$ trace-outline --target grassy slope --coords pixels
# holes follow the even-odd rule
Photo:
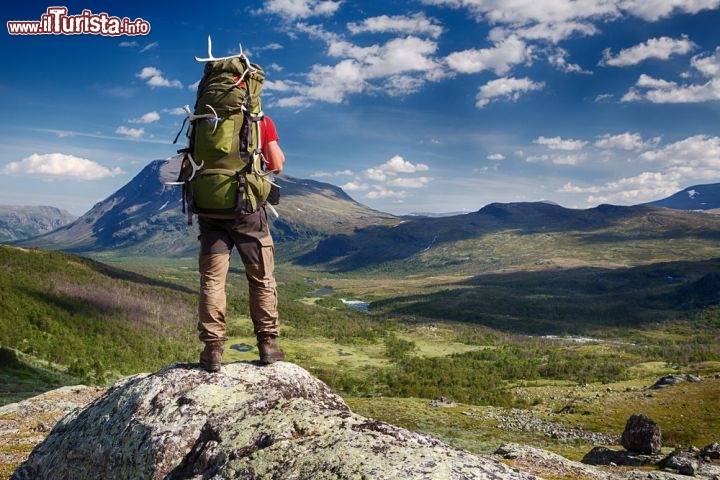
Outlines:
[[[720,312],[715,308],[720,250],[712,234],[672,235],[615,225],[602,231],[571,234],[500,231],[423,251],[383,265],[340,275],[281,263],[278,269],[284,347],[290,359],[313,372],[345,397],[357,412],[428,433],[474,451],[487,452],[503,440],[524,441],[578,458],[589,449],[585,443],[562,443],[537,432],[502,432],[485,413],[519,406],[551,421],[607,433],[619,433],[633,405],[641,406],[648,414],[657,415],[669,441],[702,445],[718,431],[717,415],[703,403],[720,395],[719,382],[708,381],[648,395],[642,389],[662,374],[672,372],[711,374],[720,371]],[[193,341],[193,300],[197,274],[193,262],[149,260],[141,265],[124,264],[122,270],[68,256],[37,251],[11,253],[17,258],[9,260],[3,246],[1,258],[22,278],[23,288],[6,284],[8,289],[40,313],[20,317],[40,346],[47,335],[37,333],[59,321],[72,336],[88,329],[71,328],[74,320],[104,325],[93,338],[109,335],[122,343],[139,332],[147,339],[167,338],[172,344],[163,356],[154,353],[143,340],[131,349],[143,351],[141,367],[128,359],[126,368],[102,366],[101,371],[150,370],[157,363],[194,358],[198,346]],[[230,343],[245,351],[226,349],[225,362],[256,359],[242,272],[234,267],[230,281]],[[527,333],[578,332],[608,339],[584,344],[563,340],[528,337]],[[343,308],[340,298],[371,300],[374,314],[369,316]],[[139,315],[130,315],[111,301],[111,297],[137,297]],[[428,401],[442,395],[458,402],[456,408],[429,408]],[[156,315],[171,308],[175,314],[161,335]],[[56,362],[59,354],[44,346],[33,352]],[[681,417],[688,408],[700,408],[697,423]],[[313,289],[329,285],[332,292],[320,299],[312,297]],[[87,363],[76,372],[94,379],[93,364]],[[556,411],[572,404],[574,412],[559,417]],[[99,351],[78,349],[80,359]],[[34,353],[15,338],[14,348]],[[149,290],[152,302],[141,301]],[[68,358],[57,363],[73,366]]]
[[[88,382],[102,383],[130,373],[158,368],[175,360],[191,358],[189,335],[193,321],[193,292],[189,289],[159,280],[154,280],[87,259],[55,252],[0,246],[0,327],[0,346],[14,349],[48,364],[57,366],[57,370]]]

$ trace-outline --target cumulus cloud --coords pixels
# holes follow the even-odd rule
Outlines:
[[[720,0],[624,0],[620,2],[621,8],[630,14],[648,21],[656,21],[670,16],[675,13],[684,13],[695,14],[703,10],[712,9],[717,9],[720,5]]]
[[[181,107],[174,107],[176,108],[167,109],[163,109],[163,112],[167,113],[171,115],[175,115],[182,116],[186,115],[186,114],[185,110]]]
[[[559,70],[567,73],[571,73],[592,74],[592,72],[586,70],[579,65],[568,61],[569,54],[565,49],[557,48],[548,52],[547,56],[549,63]]]
[[[534,143],[545,146],[552,150],[574,151],[583,149],[587,145],[588,141],[578,140],[565,140],[560,137],[555,137],[549,138],[541,136],[534,140]]]
[[[17,162],[12,162],[4,167],[3,172],[8,175],[23,175],[44,177],[48,179],[58,178],[92,181],[125,173],[118,167],[110,169],[90,160],[71,155],[59,153],[41,154],[35,153]]]
[[[152,111],[145,114],[138,118],[130,119],[129,122],[132,123],[138,123],[147,124],[155,122],[160,119],[160,115],[156,111]]]
[[[703,135],[697,135],[665,146],[659,149],[648,151],[641,154],[640,158],[646,161],[659,164],[664,171],[675,174],[680,178],[693,181],[708,180],[716,181],[720,174],[720,137]]]
[[[424,13],[419,12],[412,15],[402,15],[392,16],[384,15],[368,18],[361,22],[351,23],[347,25],[348,29],[352,34],[369,33],[396,33],[418,35],[427,35],[433,38],[437,38],[442,35],[444,29],[437,21],[427,18]]]
[[[342,103],[348,96],[364,92],[381,93],[393,96],[403,95],[415,92],[428,81],[436,81],[442,78],[442,65],[432,57],[437,49],[436,42],[414,36],[390,39],[385,44],[376,44],[366,47],[359,47],[317,27],[302,27],[307,33],[328,43],[328,55],[341,59],[334,65],[313,65],[304,82],[292,81],[283,81],[269,82],[269,90],[284,93],[288,95],[276,101],[275,105],[289,107],[302,107],[317,101],[332,103]]]
[[[564,193],[587,194],[586,201],[590,204],[601,204],[605,203],[620,204],[633,204],[650,201],[668,196],[676,192],[681,188],[676,175],[657,172],[644,172],[636,176],[623,178],[596,186],[584,187],[568,183],[557,191]]]
[[[115,133],[129,137],[134,139],[138,139],[142,137],[145,133],[144,128],[132,128],[121,126],[116,129]]]
[[[368,184],[356,181],[346,182],[342,187],[343,189],[349,191],[365,191],[369,189],[370,188]]]
[[[478,21],[494,24],[508,24],[523,25],[539,23],[546,24],[558,24],[579,19],[601,19],[617,17],[620,13],[616,0],[514,0],[510,2],[503,0],[423,0],[423,4],[436,5],[443,5],[458,8],[466,8],[473,14]]]
[[[331,16],[337,11],[341,4],[341,1],[319,0],[266,0],[262,10],[264,13],[275,14],[289,20],[303,19],[318,16]]]
[[[697,46],[694,42],[690,41],[686,35],[679,39],[673,39],[668,37],[652,38],[641,44],[626,49],[622,49],[617,55],[613,55],[608,48],[603,53],[603,58],[599,64],[605,66],[613,66],[620,67],[636,65],[648,59],[653,59],[668,60],[671,56],[678,55],[684,55],[694,50]]]
[[[399,191],[381,187],[377,187],[366,194],[366,197],[370,199],[382,199],[386,198],[395,199],[402,199],[406,197],[407,193],[404,191]]]
[[[481,109],[485,107],[494,100],[500,98],[512,101],[516,101],[525,93],[532,91],[540,90],[544,88],[544,82],[535,82],[527,78],[504,77],[499,79],[493,80],[482,86],[480,88],[476,97],[476,106]]]
[[[636,175],[625,177],[598,185],[581,186],[571,182],[566,184],[557,191],[564,193],[581,194],[587,195],[586,200],[588,204],[608,203],[623,204],[632,204],[650,201],[665,197],[675,193],[682,188],[691,184],[716,181],[720,174],[720,136],[697,135],[657,148],[641,153],[637,159],[646,162],[648,169]],[[630,146],[639,140],[631,135],[624,140]]]
[[[630,151],[637,151],[656,146],[661,140],[660,136],[646,141],[639,133],[635,133],[625,132],[625,133],[614,135],[606,134],[599,137],[594,144],[595,147],[602,149],[610,149]]]
[[[476,73],[488,70],[492,71],[498,75],[504,75],[514,66],[518,64],[523,63],[528,59],[532,51],[523,41],[516,37],[511,37],[501,41],[491,48],[477,49],[471,49],[453,53],[447,56],[445,60],[450,68],[461,73]]]
[[[697,55],[691,59],[691,66],[702,76],[709,79],[704,83],[692,84],[682,84],[672,81],[657,79],[645,74],[640,75],[634,87],[629,90],[622,98],[622,102],[647,101],[654,103],[696,103],[720,99],[720,47],[717,47],[714,53],[706,55]]]
[[[488,159],[494,161],[501,161],[505,159],[505,156],[501,154],[497,153],[495,154],[491,154],[486,157]]]
[[[380,166],[380,169],[394,173],[414,173],[424,171],[428,171],[429,167],[425,164],[420,163],[418,164],[413,164],[397,154],[389,160],[387,162]]]
[[[419,189],[425,187],[432,181],[431,177],[416,174],[429,171],[429,166],[422,163],[412,163],[399,155],[395,155],[382,164],[366,169],[352,180],[342,185],[343,189],[350,192],[364,192],[364,196],[369,199],[392,199],[400,201],[408,196],[407,189]],[[334,176],[347,175],[353,175],[350,170],[335,172]]]
[[[182,88],[182,83],[177,80],[169,80],[163,76],[162,72],[155,67],[144,67],[136,76],[143,80],[145,80],[147,84],[153,87],[173,87]]]

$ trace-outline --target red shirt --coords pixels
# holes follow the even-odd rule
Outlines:
[[[266,115],[264,115],[260,123],[261,127],[262,149],[264,155],[267,162],[266,167],[267,171],[272,171],[276,169],[269,157],[267,147],[270,142],[279,140],[279,138],[276,127],[271,118]]]

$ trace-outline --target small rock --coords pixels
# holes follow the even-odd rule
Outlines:
[[[706,446],[701,450],[700,455],[709,459],[714,460],[720,459],[720,443],[716,442]]]
[[[590,465],[631,466],[642,466],[653,465],[662,458],[658,456],[644,455],[626,451],[619,451],[610,449],[606,447],[597,446],[588,452],[581,460],[582,463]]]

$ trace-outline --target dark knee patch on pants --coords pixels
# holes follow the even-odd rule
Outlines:
[[[203,232],[200,236],[200,254],[202,255],[221,254],[230,253],[233,246],[232,241],[227,233],[213,230],[214,231]]]

